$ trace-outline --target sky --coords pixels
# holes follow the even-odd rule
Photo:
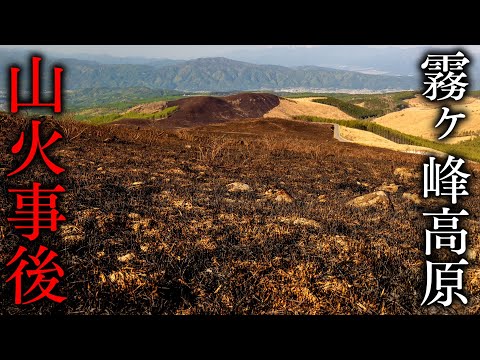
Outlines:
[[[253,51],[265,48],[279,47],[302,48],[309,48],[323,45],[0,45],[0,48],[17,48],[41,51],[46,51],[64,54],[93,54],[98,55],[103,54],[122,57],[127,57],[133,54],[138,57],[181,59],[189,59],[203,57],[210,57],[223,56],[239,50],[249,50]],[[388,47],[407,48],[423,46],[425,45],[364,45],[371,47]],[[462,45],[462,47],[467,49],[473,53],[480,53],[480,45]],[[439,46],[442,47],[449,47],[449,45]]]

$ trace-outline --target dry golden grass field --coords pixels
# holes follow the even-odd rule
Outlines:
[[[391,150],[405,152],[426,154],[430,154],[433,156],[445,156],[445,154],[435,150],[424,147],[411,145],[399,144],[380,136],[370,132],[342,126],[340,128],[340,135],[347,140],[363,145],[383,148]]]
[[[408,134],[418,136],[431,140],[436,140],[439,135],[439,130],[435,129],[435,125],[440,118],[442,113],[441,106],[446,106],[450,108],[452,114],[461,112],[465,114],[467,118],[459,120],[453,134],[449,136],[446,140],[452,143],[471,139],[471,135],[476,135],[480,134],[480,100],[475,98],[466,98],[458,104],[453,103],[444,104],[432,103],[417,95],[417,97],[406,101],[410,107],[396,112],[392,112],[373,121],[379,124]]]
[[[293,116],[303,115],[323,117],[330,119],[353,119],[353,118],[336,107],[324,104],[312,102],[313,99],[317,99],[322,97],[317,97],[311,98],[280,99],[280,104],[265,114],[264,117],[269,118],[277,118],[292,119]]]

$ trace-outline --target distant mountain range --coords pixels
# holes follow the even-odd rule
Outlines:
[[[289,67],[274,65],[255,64],[223,58],[202,58],[188,61],[182,60],[130,58],[116,58],[107,56],[99,57],[94,61],[84,59],[56,58],[44,54],[46,65],[60,64],[65,67],[64,86],[68,89],[144,87],[154,89],[203,92],[269,90],[316,90],[327,91],[350,90],[366,90],[370,91],[420,89],[419,80],[412,76],[371,75],[358,72],[312,66]],[[29,52],[25,51],[0,49],[0,68],[3,74],[8,74],[8,67],[13,63],[29,68]],[[0,88],[6,89],[8,76],[3,76],[0,82]],[[46,83],[51,80],[51,72],[43,72]],[[24,85],[28,86],[29,80]]]

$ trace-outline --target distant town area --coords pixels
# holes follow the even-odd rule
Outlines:
[[[5,91],[1,91],[0,89],[0,111],[5,111],[6,109],[7,97],[7,93]]]

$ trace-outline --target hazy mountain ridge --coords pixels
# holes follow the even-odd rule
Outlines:
[[[66,82],[67,87],[71,89],[99,87],[123,87],[146,86],[146,87],[186,91],[236,91],[269,89],[270,90],[294,88],[319,89],[367,89],[372,90],[395,89],[410,89],[418,87],[415,81],[412,77],[401,77],[370,75],[347,71],[320,68],[311,66],[307,67],[291,68],[274,65],[261,65],[231,60],[226,58],[201,58],[180,63],[157,67],[146,65],[114,64],[102,64],[94,65],[64,60],[65,66],[69,67],[69,77]]]
[[[277,65],[267,65],[255,64],[223,58],[202,58],[188,61],[152,60],[147,64],[127,64],[101,63],[94,61],[65,58],[59,59],[48,57],[45,62],[48,68],[54,64],[62,64],[65,68],[64,85],[66,89],[147,87],[153,89],[158,89],[188,91],[237,91],[260,90],[299,89],[325,89],[332,90],[341,89],[360,90],[412,89],[418,88],[420,84],[412,77],[403,77],[380,75],[371,75],[348,71],[309,66],[291,68]],[[15,57],[15,51],[0,50],[0,66],[4,69],[4,73],[8,74],[8,67],[14,61],[20,65],[28,65],[29,53],[25,51],[17,53]],[[43,76],[46,81],[50,81],[51,76],[50,72],[44,72]],[[1,83],[2,88],[7,88],[7,76]]]

